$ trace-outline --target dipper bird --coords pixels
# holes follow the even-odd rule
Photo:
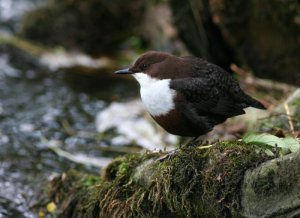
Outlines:
[[[158,124],[171,134],[182,136],[197,137],[205,134],[212,130],[215,125],[222,123],[228,118],[246,113],[243,108],[252,107],[262,109],[266,108],[259,102],[243,92],[238,83],[230,74],[220,67],[208,62],[203,59],[190,56],[178,57],[163,52],[151,51],[140,56],[130,68],[116,71],[115,74],[130,74],[140,83],[140,93],[142,101],[146,109]]]

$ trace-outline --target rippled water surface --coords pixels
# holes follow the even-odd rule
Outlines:
[[[144,111],[139,101],[129,101],[138,96],[138,85],[134,80],[114,76],[111,71],[101,69],[101,60],[84,55],[70,52],[68,57],[63,53],[45,52],[43,56],[37,57],[14,47],[2,43],[1,37],[10,37],[19,29],[19,21],[25,12],[45,3],[47,0],[0,0],[0,217],[38,217],[39,212],[47,203],[47,199],[42,195],[43,189],[50,179],[59,174],[73,168],[96,174],[114,157],[130,152],[137,152],[141,148],[133,144],[138,144],[151,149],[161,141],[174,142],[175,137],[157,134],[157,128],[144,119]],[[111,129],[122,129],[117,134]],[[133,111],[137,111],[136,115]]]
[[[26,12],[38,6],[45,4],[46,0],[0,0],[0,31],[14,31],[19,28],[18,22],[21,18],[22,15]]]
[[[119,154],[98,149],[100,147],[106,147],[108,142],[97,136],[95,121],[96,114],[108,105],[108,100],[118,97],[118,93],[131,93],[126,86],[117,86],[109,79],[81,75],[74,71],[66,73],[62,71],[50,72],[35,59],[18,50],[8,46],[0,46],[0,217],[17,217],[21,214],[27,217],[35,217],[37,213],[36,209],[41,202],[39,198],[40,189],[47,180],[56,174],[72,168],[83,169],[89,172],[98,173],[101,166],[107,164],[110,158]],[[80,164],[69,160],[64,155],[60,155],[53,151],[52,147],[58,148],[73,154],[74,160],[94,159],[100,166]]]

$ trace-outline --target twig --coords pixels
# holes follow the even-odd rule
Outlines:
[[[63,150],[57,146],[55,145],[51,145],[50,141],[46,138],[42,136],[41,139],[41,140],[49,150],[50,150],[60,157],[66,158],[68,160],[75,163],[87,166],[91,166],[101,168],[105,167],[111,162],[112,158],[104,157],[95,157],[87,156],[86,154],[82,153],[72,154],[68,152]]]
[[[286,103],[284,103],[284,107],[286,111],[288,122],[293,136],[295,137],[296,135],[294,130],[294,126],[291,118],[291,115],[288,104]]]
[[[255,85],[255,87],[260,87],[264,88],[268,90],[276,90],[281,91],[285,93],[293,91],[297,89],[297,87],[292,85],[274,81],[266,79],[259,78],[254,76],[253,75],[252,73],[240,67],[239,67],[235,64],[231,64],[230,67],[231,70],[237,74],[240,75],[240,78],[243,78],[241,82],[243,82],[247,84],[248,85]]]
[[[210,148],[215,145],[213,144],[209,145],[196,147],[198,148],[196,149],[205,149]]]
[[[55,153],[59,156],[65,158],[70,161],[75,163],[80,164],[87,166],[91,166],[98,167],[102,168],[105,167],[111,162],[112,158],[100,157],[94,157],[88,156],[84,154],[72,154],[68,152],[63,150],[60,148],[56,146],[48,146],[48,149],[52,150]]]
[[[269,118],[276,117],[274,118],[282,116],[287,116],[287,114],[285,113],[274,113],[272,114],[271,114],[266,117],[258,118],[257,120],[261,121],[271,119]],[[300,122],[300,119],[295,118],[295,116],[290,116],[291,121],[294,122]]]

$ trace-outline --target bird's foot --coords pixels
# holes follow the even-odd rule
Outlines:
[[[218,139],[217,141],[213,141],[205,140],[203,140],[208,138],[199,137],[195,137],[195,138],[188,142],[179,148],[193,148],[191,147],[195,148],[202,149],[213,147],[212,146],[218,142]]]
[[[172,151],[171,151],[164,155],[158,158],[157,161],[163,161],[167,159],[168,160],[169,160],[173,157],[179,154],[179,151],[182,150],[189,148],[193,148],[204,149],[212,147],[215,144],[213,143],[209,143],[209,141],[204,141],[205,138],[201,137],[196,137],[189,141],[184,143],[184,142],[178,146],[180,147],[176,149]]]
[[[180,146],[180,148],[196,147],[200,146],[203,142],[203,137],[199,136],[201,137],[197,136],[199,137],[195,137],[191,140]]]
[[[182,146],[182,148],[197,147],[203,143],[203,141],[195,140],[194,139],[190,141],[189,142]]]

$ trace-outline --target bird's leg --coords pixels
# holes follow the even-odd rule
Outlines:
[[[180,137],[179,140],[179,147],[169,152],[161,157],[158,158],[157,161],[163,161],[167,159],[168,160],[169,160],[173,157],[178,154],[181,149],[189,147],[189,143],[191,143],[187,140],[190,140],[185,138],[185,137]]]
[[[204,141],[205,137],[206,136],[197,136],[191,139],[191,140],[187,142],[182,146],[183,148],[186,147],[196,147],[201,146]]]
[[[171,151],[168,153],[157,159],[157,161],[163,161],[167,159],[168,160],[169,160],[173,157],[177,155],[180,151],[181,150],[187,148],[197,148],[195,147],[204,148],[208,148],[212,146],[213,145],[203,145],[204,139],[207,137],[205,136],[198,136],[191,139],[184,140],[184,141],[180,143],[179,148],[174,149],[176,150]],[[208,141],[206,141],[207,143],[205,144],[209,144]]]
[[[195,137],[190,141],[186,144],[186,147],[196,147],[203,142],[201,141],[202,140],[198,141],[199,136],[197,136]]]
[[[199,137],[195,137],[191,139],[189,138],[181,138],[179,145],[179,149],[181,149],[191,147],[195,147],[197,146],[196,141],[197,143],[197,138]]]

